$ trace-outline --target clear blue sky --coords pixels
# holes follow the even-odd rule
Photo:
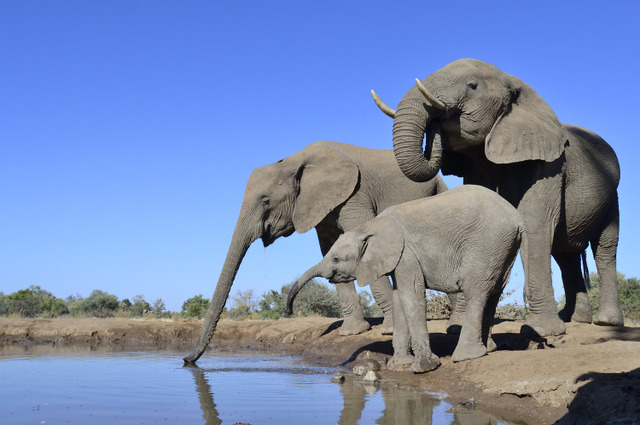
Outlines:
[[[271,1],[60,1],[50,2],[5,1],[0,3],[0,153],[0,290],[6,294],[36,284],[62,298],[101,289],[126,299],[141,293],[149,302],[161,297],[170,310],[179,310],[184,300],[197,294],[211,296],[224,260],[249,175],[254,168],[277,161],[318,140],[332,140],[375,148],[391,148],[391,120],[380,112],[369,95],[373,87],[389,105],[395,105],[417,77],[421,79],[455,59],[469,57],[487,61],[527,82],[552,106],[561,121],[586,127],[603,136],[617,152],[623,173],[620,187],[621,229],[617,269],[628,276],[640,277],[640,262],[637,254],[640,171],[638,138],[640,3],[635,1],[597,2],[522,2],[412,1]],[[258,240],[247,253],[232,291],[254,288],[256,296],[289,282],[321,258],[314,231],[281,239],[265,250]],[[521,303],[523,273],[516,266],[507,290],[515,290]],[[556,299],[562,295],[558,272],[555,268]],[[448,178],[449,187],[460,185],[460,179]]]

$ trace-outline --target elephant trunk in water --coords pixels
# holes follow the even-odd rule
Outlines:
[[[293,304],[296,297],[299,292],[306,284],[310,280],[315,277],[321,276],[318,265],[316,265],[303,274],[295,283],[291,288],[288,295],[286,308],[285,313],[286,316],[291,316],[293,313]]]
[[[397,112],[392,110],[381,102],[377,95],[373,94],[377,104],[387,115],[394,116],[393,135],[394,152],[398,163],[401,169],[406,176],[415,181],[426,181],[434,178],[440,169],[441,151],[441,137],[439,128],[431,123],[432,115],[443,112],[447,107],[435,97],[416,79],[417,86],[411,89],[403,98],[398,106]],[[429,159],[426,158],[422,148],[422,142],[425,132],[428,136],[427,145],[431,144]],[[390,109],[392,113],[386,111]]]
[[[249,230],[244,222],[242,212],[234,231],[229,250],[226,258],[215,290],[205,316],[200,336],[192,353],[183,358],[185,364],[194,364],[199,359],[206,349],[212,338],[221,315],[229,295],[231,287],[243,258],[252,242],[256,239]]]

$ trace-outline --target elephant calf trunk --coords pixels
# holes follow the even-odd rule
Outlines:
[[[315,277],[321,276],[318,270],[318,266],[316,265],[303,274],[294,284],[290,290],[288,295],[286,309],[284,313],[285,317],[291,317],[293,313],[293,304],[296,297],[299,292],[306,284],[310,280]]]

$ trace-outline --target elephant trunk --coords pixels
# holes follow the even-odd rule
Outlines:
[[[422,182],[434,178],[440,169],[441,153],[441,138],[439,128],[433,125],[433,113],[437,111],[429,102],[425,102],[425,99],[417,87],[413,87],[404,97],[399,104],[395,116],[393,128],[393,141],[395,157],[403,173],[412,180]],[[422,144],[425,133],[427,133],[427,146],[431,145],[429,159],[426,158],[427,151],[423,151]]]
[[[243,258],[252,242],[258,239],[248,230],[242,212],[234,231],[230,247],[221,272],[216,288],[212,297],[206,313],[200,335],[193,352],[187,356],[183,358],[185,365],[195,364],[204,352],[211,340],[229,295],[231,287]]]
[[[291,316],[293,313],[293,304],[296,297],[299,292],[306,284],[310,280],[315,277],[321,276],[319,264],[307,270],[300,278],[299,277],[291,288],[289,292],[287,300],[287,304],[285,312],[285,316]]]

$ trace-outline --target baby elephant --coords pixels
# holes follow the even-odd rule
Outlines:
[[[462,292],[466,300],[466,306],[461,333],[451,360],[458,361],[480,357],[487,353],[486,346],[498,301],[508,277],[521,242],[525,250],[524,223],[516,209],[496,193],[480,186],[463,185],[437,195],[389,207],[374,219],[343,234],[319,263],[300,277],[290,292],[289,298],[293,297],[305,283],[313,277],[321,276],[336,284],[356,280],[361,287],[374,281],[385,275],[390,275],[393,281],[394,355],[390,366],[410,364],[414,373],[427,372],[438,367],[441,360],[431,351],[426,321],[426,309],[425,288],[452,293]]]

